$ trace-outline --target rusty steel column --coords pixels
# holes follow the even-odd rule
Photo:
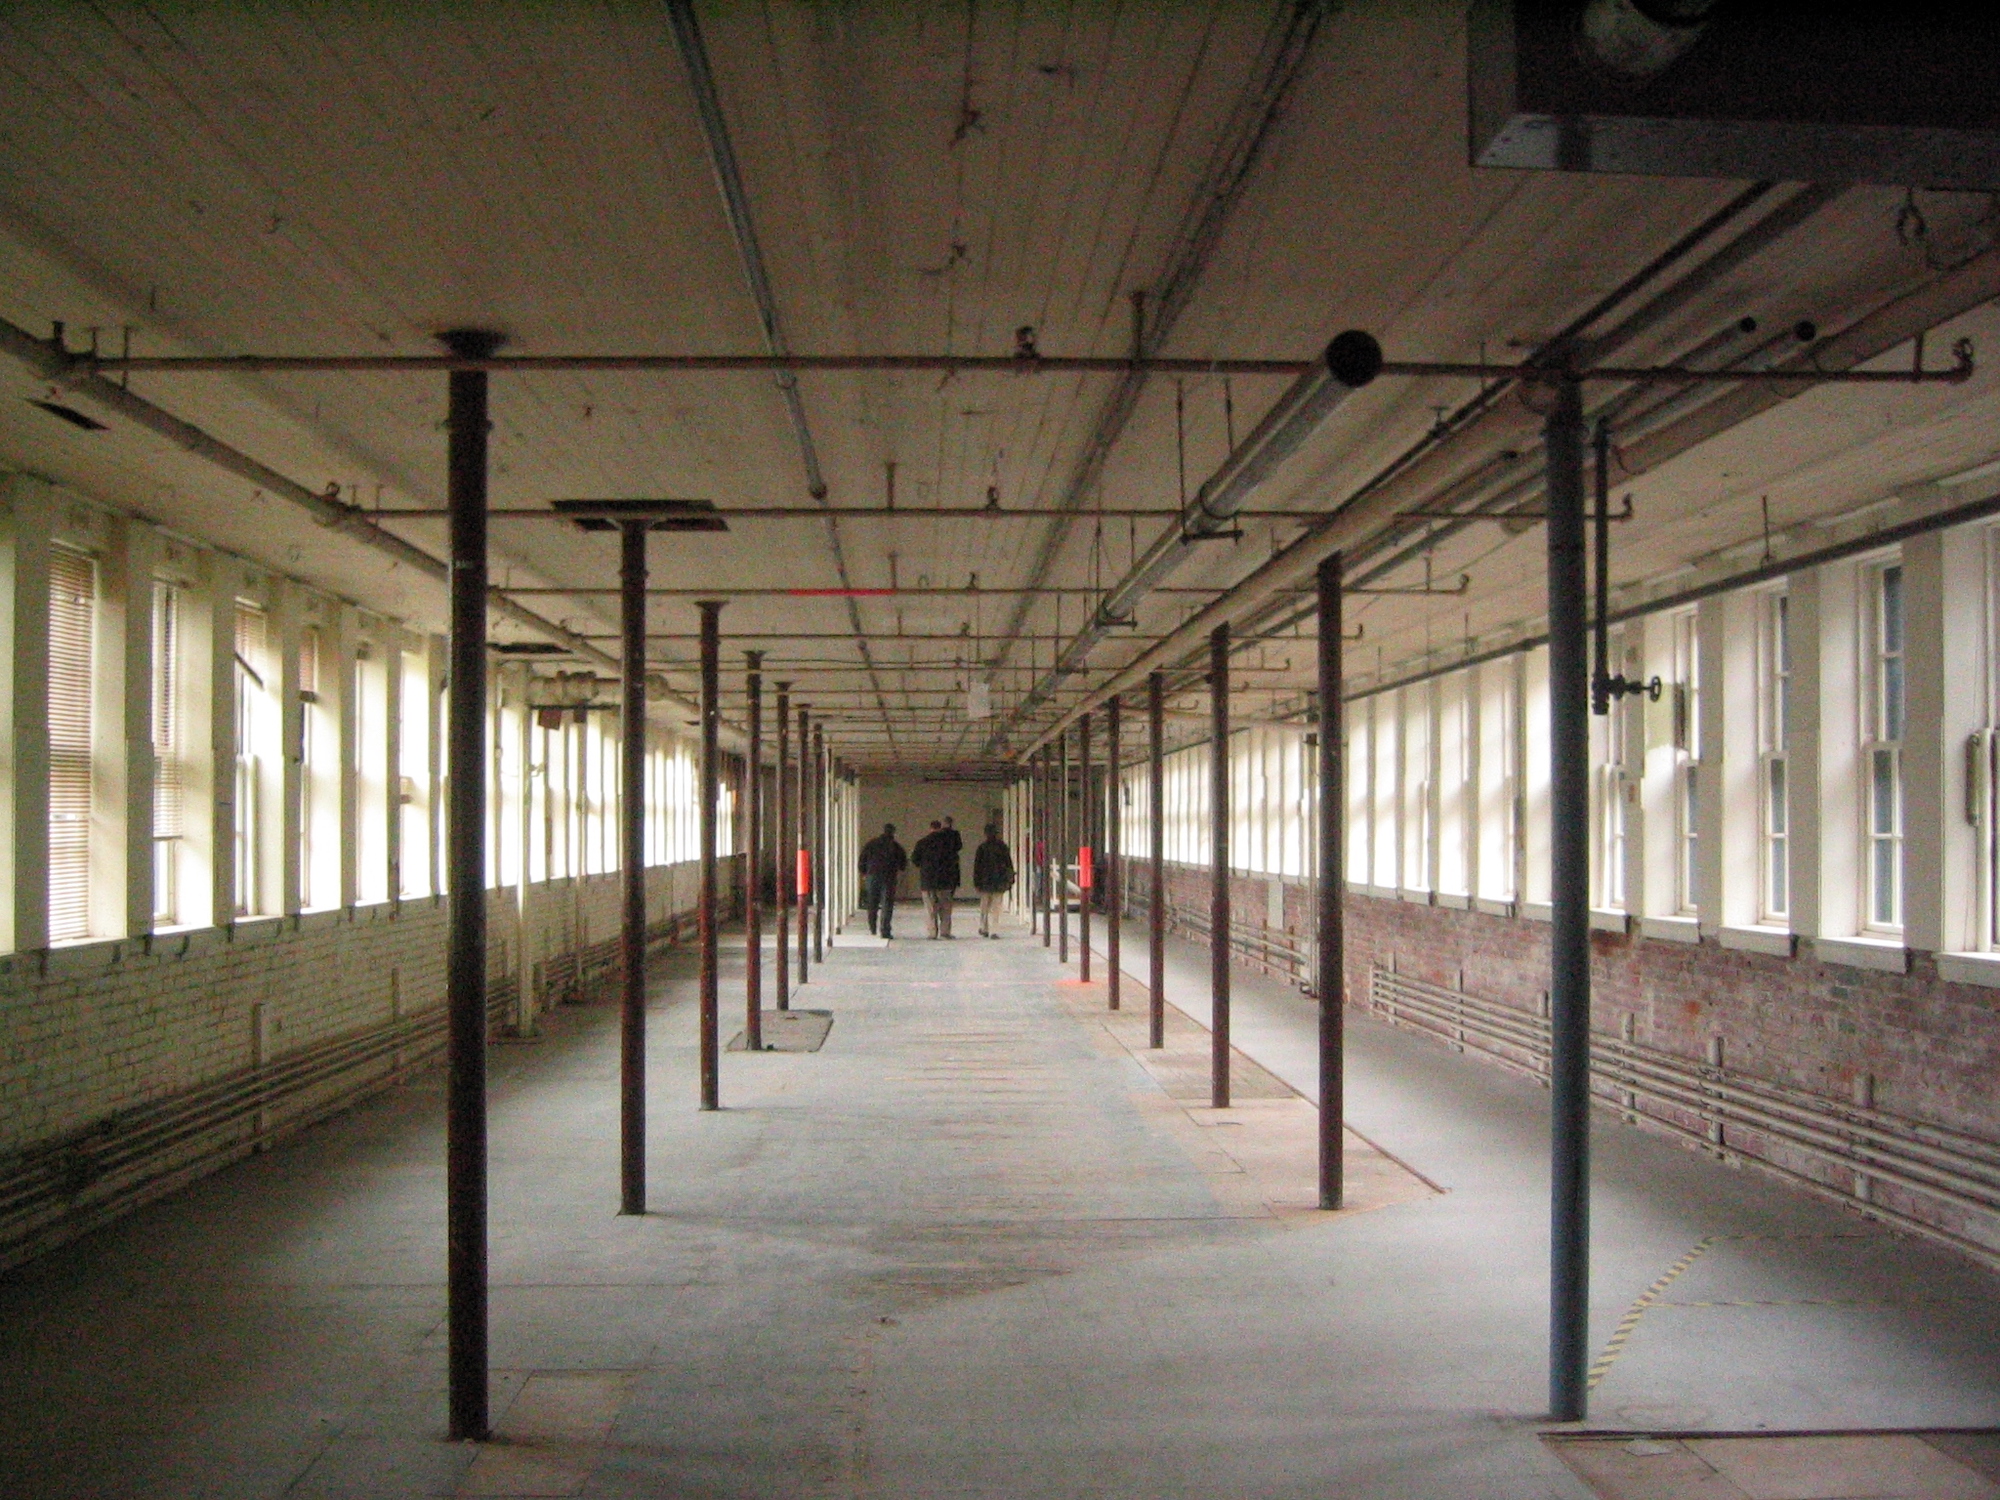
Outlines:
[[[1211,753],[1211,898],[1210,904],[1212,1013],[1211,1034],[1212,1107],[1222,1109],[1230,1106],[1231,899],[1230,884],[1230,829],[1229,682],[1230,626],[1224,621],[1210,633]]]
[[[1148,775],[1149,823],[1151,828],[1149,926],[1149,1047],[1164,1048],[1165,976],[1164,938],[1166,917],[1164,755],[1164,674],[1156,671],[1148,675]]]
[[[1038,752],[1036,789],[1037,807],[1037,846],[1035,852],[1040,886],[1038,897],[1042,943],[1046,950],[1053,943],[1053,908],[1051,900],[1051,854],[1053,835],[1051,815],[1049,759],[1048,750]]]
[[[1057,823],[1055,874],[1059,940],[1058,947],[1059,963],[1069,962],[1069,907],[1065,852],[1069,847],[1071,821],[1069,802],[1069,736],[1058,734],[1058,787],[1055,808]]]
[[[776,907],[774,952],[775,1009],[789,1010],[790,988],[789,927],[793,901],[792,834],[790,784],[790,682],[777,683],[776,718],[776,758],[774,789],[776,805],[773,840],[773,858]]]
[[[812,872],[811,893],[813,960],[823,964],[828,914],[826,900],[829,797],[829,769],[824,740],[824,725],[814,726],[812,773],[814,806],[810,855]]]
[[[447,1122],[448,1426],[452,1439],[485,1439],[490,1431],[488,1387],[489,1337],[487,1211],[486,1023],[486,688],[488,375],[477,371],[453,371],[448,377],[448,485],[450,546],[446,820],[448,1092]],[[488,358],[502,341],[497,334],[465,329],[444,336],[451,353],[468,358]]]
[[[1316,574],[1318,614],[1317,672],[1319,697],[1317,805],[1318,864],[1317,877],[1316,988],[1319,1004],[1319,1147],[1320,1208],[1329,1210],[1341,1208],[1344,1195],[1344,1019],[1345,997],[1344,902],[1345,887],[1345,740],[1343,690],[1342,555],[1336,551],[1320,563]]]
[[[1589,1036],[1591,1004],[1589,905],[1589,653],[1585,603],[1587,590],[1583,419],[1580,384],[1573,376],[1555,381],[1554,403],[1545,420],[1549,650],[1551,893],[1550,1026],[1551,1194],[1550,1415],[1556,1421],[1582,1420],[1587,1410],[1590,1149]]]
[[[1076,849],[1078,869],[1079,899],[1079,932],[1080,980],[1086,983],[1090,982],[1092,969],[1091,934],[1091,908],[1095,885],[1094,802],[1092,782],[1090,713],[1086,711],[1077,720],[1077,731],[1081,801]]]
[[[745,785],[747,827],[745,831],[746,864],[744,921],[746,936],[745,1048],[752,1052],[761,1051],[762,917],[761,879],[766,815],[763,796],[761,673],[763,650],[746,651],[747,673],[746,679],[748,740]]]
[[[699,853],[700,867],[699,924],[699,1048],[701,1109],[719,1109],[719,979],[718,970],[719,886],[717,864],[717,834],[720,770],[720,660],[719,617],[723,601],[704,600],[697,603],[700,614],[700,734]]]
[[[1122,910],[1123,875],[1122,866],[1122,792],[1120,769],[1122,750],[1121,702],[1115,695],[1106,706],[1106,782],[1103,877],[1107,915],[1107,1009],[1119,1011],[1121,1000]]]
[[[812,868],[811,846],[813,813],[811,787],[811,729],[808,709],[802,705],[798,710],[797,801],[797,848],[794,855],[797,916],[797,963],[798,983],[802,986],[809,981],[810,914],[819,872]]]
[[[641,1215],[646,1212],[646,1097],[645,937],[646,921],[644,841],[645,735],[645,626],[649,522],[621,523],[621,797],[619,838],[621,883],[620,1138],[620,1214]]]

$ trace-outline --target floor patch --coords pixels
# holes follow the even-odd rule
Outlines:
[[[761,1012],[762,1050],[782,1052],[818,1052],[824,1045],[833,1023],[833,1012],[826,1010],[767,1010]],[[729,1052],[746,1052],[745,1033],[739,1032],[726,1043]]]
[[[1837,1433],[1714,1436],[1549,1434],[1545,1439],[1567,1466],[1606,1500],[2000,1500],[2000,1484],[1991,1475],[2000,1455],[2000,1433],[1849,1432]]]
[[[468,1497],[565,1497],[579,1494],[601,1461],[632,1374],[624,1371],[549,1371],[530,1374],[500,1420],[492,1440],[483,1444],[454,1493]]]

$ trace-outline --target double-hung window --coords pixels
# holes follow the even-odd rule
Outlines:
[[[1904,667],[1903,572],[1899,563],[1892,562],[1872,567],[1865,573],[1864,616],[1865,672],[1861,757],[1863,781],[1865,891],[1864,928],[1898,932],[1902,925],[1902,742],[1904,731]]]
[[[1677,911],[1685,916],[1697,911],[1699,795],[1700,691],[1696,611],[1687,610],[1672,616],[1673,728],[1673,797],[1676,843],[1675,875]]]
[[[261,842],[263,825],[264,756],[270,700],[268,687],[272,674],[268,615],[256,606],[239,602],[234,616],[235,711],[235,808],[234,853],[236,916],[249,916],[263,911]]]
[[[1788,597],[1782,590],[1764,594],[1758,599],[1755,686],[1758,712],[1759,880],[1758,912],[1761,922],[1782,925],[1789,920],[1789,823],[1787,754],[1791,668]]]
[[[94,662],[98,567],[88,554],[58,545],[52,549],[50,567],[48,663],[48,937],[51,942],[77,941],[91,935],[91,833],[94,799]]]
[[[154,581],[152,595],[150,739],[153,762],[153,920],[156,926],[175,926],[180,920],[180,869],[184,841],[185,765],[182,654],[182,590],[165,581]]]
[[[1599,818],[1599,860],[1597,904],[1605,909],[1625,910],[1627,901],[1626,876],[1627,832],[1626,699],[1621,696],[1610,699],[1606,714],[1593,716],[1591,723],[1597,767],[1597,802]],[[1623,633],[1614,633],[1610,642],[1610,658],[1622,662],[1625,651]]]

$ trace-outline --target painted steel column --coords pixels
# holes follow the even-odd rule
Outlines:
[[[1151,829],[1149,923],[1149,1046],[1156,1049],[1164,1047],[1165,975],[1164,949],[1166,893],[1165,868],[1164,721],[1164,674],[1156,671],[1148,675],[1148,777],[1149,821]]]
[[[797,959],[798,983],[802,986],[809,981],[810,915],[820,873],[810,865],[813,815],[811,784],[811,729],[808,709],[802,705],[798,710],[797,799],[797,846],[793,859],[798,877],[795,882],[797,913]]]
[[[719,983],[718,966],[719,890],[717,859],[717,835],[720,770],[719,726],[720,722],[720,656],[719,616],[723,601],[699,600],[701,701],[700,705],[699,880],[698,932],[699,946],[699,1058],[701,1109],[719,1109]]]
[[[645,645],[648,522],[628,522],[621,524],[621,799],[619,836],[621,881],[620,1146],[620,1214],[641,1215],[646,1212],[645,1101],[646,1026],[645,1001],[646,922],[644,839],[645,745],[646,714]]]
[[[746,950],[745,1047],[752,1052],[761,1051],[762,919],[761,881],[766,814],[763,796],[761,674],[764,651],[746,651],[748,751],[745,800],[747,804],[745,906]]]
[[[1091,907],[1094,894],[1094,803],[1092,783],[1090,713],[1084,712],[1077,721],[1077,734],[1081,799],[1076,853],[1079,873],[1079,931],[1080,979],[1087,984],[1091,978]]]
[[[1229,826],[1230,822],[1229,699],[1230,625],[1223,621],[1210,633],[1211,753],[1211,970],[1212,1008],[1211,1039],[1212,1107],[1222,1109],[1230,1106],[1230,1014],[1231,988],[1230,927],[1231,923]]]
[[[775,792],[776,810],[773,844],[776,907],[775,936],[775,1008],[789,1010],[790,986],[789,928],[793,895],[791,801],[789,789],[790,737],[790,682],[777,683]]]
[[[1345,883],[1345,737],[1343,692],[1342,553],[1331,553],[1317,569],[1318,780],[1317,793],[1318,872],[1317,877],[1316,989],[1319,1001],[1319,1156],[1320,1208],[1340,1209],[1344,1196],[1344,1024],[1345,990],[1344,908]]]
[[[1042,943],[1046,950],[1053,942],[1053,912],[1051,890],[1051,853],[1053,846],[1052,806],[1050,794],[1050,757],[1046,746],[1038,755],[1036,791],[1037,803],[1037,859],[1040,877],[1039,899]]]
[[[1588,693],[1589,669],[1586,615],[1586,545],[1583,461],[1585,432],[1579,381],[1562,377],[1545,424],[1548,574],[1552,899],[1550,978],[1551,1189],[1550,1415],[1555,1421],[1581,1420],[1587,1408],[1589,1242],[1589,1034],[1590,1010]]]
[[[455,371],[448,376],[449,611],[448,768],[446,883],[449,894],[447,956],[448,1072],[447,1145],[448,1361],[449,1434],[454,1440],[483,1439],[489,1435],[486,1050],[486,778],[485,745],[487,565],[488,375],[477,371]],[[502,342],[497,334],[464,329],[444,336],[452,353],[469,358],[487,358]]]
[[[812,768],[814,806],[811,845],[811,895],[813,960],[823,964],[828,913],[827,894],[829,790],[829,768],[825,749],[823,724],[814,726]]]
[[[1070,825],[1069,782],[1069,739],[1067,735],[1058,735],[1058,786],[1055,807],[1057,834],[1054,845],[1056,855],[1055,868],[1059,963],[1069,962],[1069,906],[1067,890],[1066,864],[1061,855],[1069,848]]]
[[[1107,915],[1107,1002],[1109,1010],[1120,1010],[1121,996],[1122,910],[1122,790],[1120,778],[1122,747],[1121,701],[1114,696],[1106,707],[1106,788],[1104,853],[1102,879],[1104,885]]]

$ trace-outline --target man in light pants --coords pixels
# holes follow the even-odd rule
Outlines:
[[[997,938],[1002,905],[1006,894],[1015,883],[1016,873],[1008,845],[1001,839],[998,825],[988,824],[985,829],[985,840],[974,853],[974,884],[979,893],[980,933],[982,937]]]

